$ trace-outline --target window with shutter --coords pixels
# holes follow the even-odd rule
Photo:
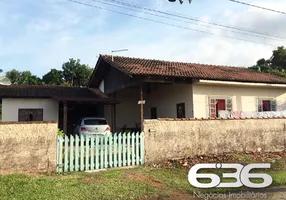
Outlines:
[[[276,100],[272,100],[271,103],[271,111],[277,111],[277,105]]]
[[[257,111],[259,112],[263,112],[276,111],[277,109],[277,105],[276,100],[266,99],[261,98],[257,98]]]
[[[226,110],[230,112],[232,111],[232,99],[230,98],[228,99],[227,99],[226,103],[227,101],[226,106]]]
[[[211,118],[215,118],[216,116],[216,99],[210,99],[210,116]]]
[[[262,100],[258,98],[257,99],[257,110],[258,112],[262,112],[263,111]]]

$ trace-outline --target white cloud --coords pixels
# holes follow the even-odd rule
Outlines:
[[[54,0],[46,0],[46,3],[39,6],[45,8],[39,17],[32,16],[22,24],[25,28],[23,34],[15,36],[11,38],[5,36],[5,40],[0,41],[0,65],[6,57],[13,58],[4,63],[7,70],[16,67],[17,61],[25,62],[21,59],[26,59],[26,63],[21,69],[30,70],[39,75],[42,75],[52,68],[61,68],[62,63],[73,57],[81,59],[83,63],[89,64],[92,67],[96,63],[98,54],[110,54],[111,50],[117,49],[128,48],[129,52],[123,52],[117,55],[169,60],[175,61],[242,66],[250,66],[256,63],[257,60],[263,57],[268,58],[275,47],[261,45],[207,34],[199,33],[193,31],[171,27],[142,20],[124,17],[122,18],[118,15],[110,14],[109,12],[86,7],[75,4]],[[269,32],[272,34],[277,34],[286,35],[285,16],[255,9],[243,7],[245,9],[228,8],[217,6],[216,9],[220,9],[220,22],[226,24],[245,27],[264,32]],[[262,38],[255,38],[243,35],[238,35],[232,32],[228,32],[222,29],[218,29],[181,23],[183,25],[188,27],[225,35],[239,37],[246,39],[264,42]],[[201,19],[208,21],[214,21],[218,18],[218,14],[197,12],[196,14]],[[174,4],[167,4],[162,2],[162,0],[157,0],[155,4],[153,1],[148,1],[148,5],[152,3],[157,9],[165,9],[170,10]],[[277,8],[282,6],[286,7],[286,4],[278,4],[272,3],[265,5],[258,2],[252,2],[268,7]],[[265,43],[274,43],[276,46],[285,44],[285,42],[273,41],[265,40]],[[166,23],[178,24],[180,23],[168,20],[164,20]],[[189,15],[188,8],[184,7],[184,15]],[[10,22],[5,14],[5,23]],[[129,19],[129,21],[124,21],[121,19]],[[177,4],[176,9],[181,7]],[[156,17],[146,16],[153,19]]]

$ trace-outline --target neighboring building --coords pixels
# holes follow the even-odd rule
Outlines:
[[[104,108],[102,107],[106,104],[113,104],[117,102],[110,98],[109,98],[98,89],[83,88],[75,87],[53,86],[18,85],[13,85],[9,86],[0,86],[0,95],[2,99],[2,121],[6,122],[21,121],[59,121],[59,128],[62,129],[67,133],[71,133],[74,124],[82,117],[86,117],[90,116],[95,117],[103,117],[104,113]]]
[[[142,113],[138,104],[138,100],[145,100],[145,104],[142,109],[145,119],[168,118],[198,118],[219,117],[219,111],[257,112],[268,111],[279,111],[286,110],[286,79],[268,74],[252,71],[247,68],[208,65],[188,63],[172,62],[135,58],[104,55],[100,55],[92,76],[89,83],[89,88],[98,88],[107,95],[112,98],[120,101],[120,104],[111,106],[105,106],[105,117],[112,122],[113,127],[116,127],[116,131],[139,129],[142,122]]]

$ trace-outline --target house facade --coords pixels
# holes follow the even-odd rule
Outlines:
[[[11,98],[5,98],[3,99],[2,100],[2,121],[6,122],[21,121],[58,121],[59,117],[59,102],[51,99],[41,99]]]
[[[21,85],[1,86],[0,93],[2,100],[2,121],[58,121],[59,127],[67,133],[71,132],[75,123],[82,117],[105,117],[113,132],[126,131],[138,131],[142,130],[144,119],[170,118],[207,118],[230,117],[254,117],[262,113],[279,113],[286,117],[286,79],[268,74],[251,71],[247,68],[237,67],[218,66],[144,59],[104,55],[100,55],[87,88],[56,86],[41,86]]]
[[[2,101],[2,122],[45,121],[58,121],[58,127],[63,130],[66,134],[70,134],[73,130],[73,125],[82,117],[104,117],[104,105],[112,105],[117,103],[116,101],[108,97],[98,89],[84,88],[77,87],[55,86],[20,85],[13,85],[9,86],[0,86],[0,94]]]
[[[237,67],[218,66],[153,60],[103,55],[101,55],[98,61],[88,87],[98,88],[108,96],[120,101],[119,105],[105,106],[104,115],[114,126],[116,131],[132,130],[140,129],[142,123],[142,119],[173,118],[214,118],[223,116],[224,113],[252,113],[280,111],[286,110],[286,79],[268,74],[251,71],[247,68]]]

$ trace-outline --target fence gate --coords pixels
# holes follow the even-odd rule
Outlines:
[[[108,136],[97,135],[89,136],[71,136],[58,136],[57,143],[57,173],[66,172],[79,171],[94,170],[117,167],[131,166],[140,165],[144,164],[144,133],[136,133],[119,133],[111,134]]]

